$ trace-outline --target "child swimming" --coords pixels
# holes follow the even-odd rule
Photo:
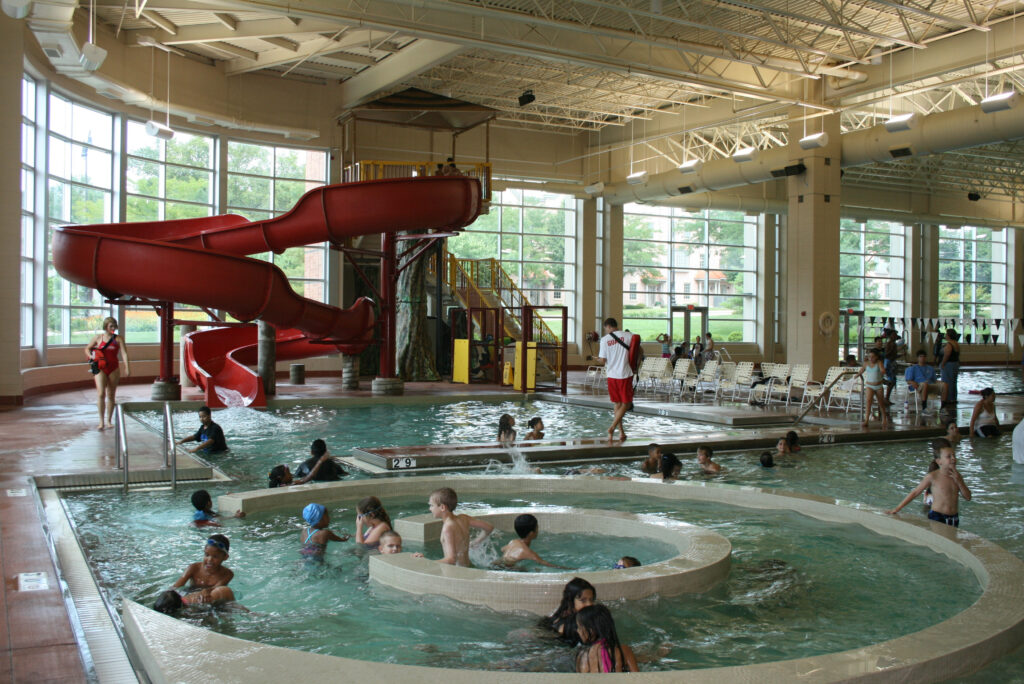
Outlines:
[[[303,556],[311,558],[322,558],[330,541],[345,541],[349,539],[349,535],[339,536],[327,528],[330,522],[329,514],[325,506],[315,503],[310,503],[302,510],[302,516],[308,527],[305,531],[300,532],[300,537],[303,541],[303,546],[300,552]]]
[[[401,536],[393,530],[389,530],[380,535],[378,550],[381,554],[386,555],[401,553],[403,549]]]
[[[529,560],[549,567],[567,569],[563,566],[553,564],[542,559],[531,547],[531,543],[537,538],[539,531],[539,525],[536,517],[531,514],[520,514],[514,521],[514,528],[519,538],[508,543],[502,550],[502,562],[507,566],[513,566],[520,561]]]
[[[378,497],[370,496],[361,500],[357,505],[356,536],[356,542],[362,544],[369,549],[374,549],[378,548],[381,536],[391,530],[391,519]]]
[[[707,445],[699,445],[696,451],[696,460],[702,471],[707,474],[718,474],[721,470],[721,465],[712,460],[713,451],[711,447]]]
[[[454,511],[458,503],[456,491],[446,487],[433,491],[428,501],[429,509],[433,516],[442,520],[441,541],[444,557],[438,562],[465,567],[472,567],[469,557],[469,547],[478,545],[492,533],[493,527],[488,523],[465,514],[456,514]],[[483,532],[470,543],[469,528],[479,529]]]
[[[212,508],[212,498],[206,490],[198,490],[191,495],[191,502],[195,509],[192,520],[192,525],[197,527],[212,526],[220,526],[216,519],[218,514]]]
[[[660,465],[659,471],[649,476],[653,479],[661,479],[665,481],[670,481],[678,478],[682,467],[682,462],[671,452],[661,452]]]
[[[580,651],[577,658],[576,672],[584,673],[639,672],[634,653],[629,646],[620,643],[610,611],[605,605],[593,605],[584,608],[577,613],[576,617],[578,634],[582,643],[590,647]]]
[[[509,414],[504,414],[499,418],[498,435],[498,442],[503,445],[508,445],[514,443],[516,436],[516,432],[513,428],[515,424],[515,419]]]
[[[623,556],[613,567],[616,569],[622,569],[634,567],[640,567],[641,565],[640,561],[636,558],[631,556]]]
[[[596,598],[596,590],[593,585],[583,578],[575,577],[565,585],[560,603],[553,613],[542,621],[542,625],[558,634],[566,642],[572,647],[580,643],[580,639],[577,629],[576,614],[585,607],[594,605]]]
[[[786,433],[785,437],[790,453],[795,453],[801,451],[801,447],[799,443],[799,437],[796,432],[791,430]]]
[[[181,598],[186,605],[207,603],[216,604],[234,600],[233,592],[227,585],[233,579],[234,573],[222,564],[229,558],[230,543],[227,537],[221,534],[214,534],[207,539],[203,551],[203,561],[190,564],[181,577],[170,587],[175,590],[189,583],[189,593]]]
[[[759,460],[762,467],[767,468],[771,468],[775,466],[774,458],[773,454],[769,451],[764,451],[760,456]]]
[[[929,520],[955,527],[959,526],[958,506],[960,496],[967,500],[971,500],[971,493],[960,474],[956,469],[956,457],[953,449],[946,441],[946,446],[940,446],[935,461],[939,469],[930,471],[896,508],[886,512],[893,516],[927,489],[931,489],[933,498],[928,516]]]
[[[528,422],[528,426],[531,430],[525,435],[524,439],[529,440],[538,440],[544,438],[544,425],[542,419],[539,417],[533,417]]]
[[[641,471],[648,475],[652,475],[661,471],[661,460],[662,454],[660,444],[652,443],[647,446],[647,457],[640,465]]]

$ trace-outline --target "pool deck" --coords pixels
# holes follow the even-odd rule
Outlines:
[[[78,620],[71,618],[52,554],[42,506],[34,488],[118,483],[124,475],[117,468],[113,430],[96,431],[95,391],[89,387],[28,397],[24,407],[0,413],[0,435],[4,439],[0,454],[0,559],[6,580],[0,599],[0,682],[86,682],[91,678],[80,652]],[[664,444],[683,451],[698,441],[737,439],[734,431],[721,427],[730,420],[789,421],[778,409],[758,409],[738,405],[726,406],[656,402],[638,398],[641,412],[673,411],[670,415],[714,423],[707,432],[682,433]],[[863,430],[837,412],[816,416],[813,411],[808,418],[816,422],[797,429],[806,443],[902,439],[937,434],[934,417],[922,425],[897,414],[893,431]],[[529,460],[566,460],[566,448],[583,448],[577,460],[633,457],[651,440],[651,436],[631,435],[626,444],[593,438],[569,442],[547,441],[523,445]],[[277,400],[371,399],[368,380],[356,391],[341,390],[339,379],[312,378],[310,384],[297,386],[279,382]],[[159,474],[163,468],[159,437],[128,421],[133,479],[136,470]],[[441,383],[406,383],[405,395],[439,399],[454,395],[504,392],[510,399],[520,395],[493,385],[460,385]],[[772,443],[789,428],[784,422],[749,433],[733,448],[758,448]],[[584,373],[570,373],[571,402],[611,409],[605,397],[580,388]],[[1024,397],[999,397],[1000,420],[1010,425],[1024,415]],[[31,591],[18,590],[18,574],[46,572],[48,588]],[[149,384],[128,384],[119,388],[120,401],[149,401]],[[977,397],[962,395],[956,414],[961,426],[966,424]],[[205,463],[181,464],[179,477],[206,477]],[[476,445],[479,457],[502,451],[490,445]],[[202,401],[199,391],[184,388],[183,400]],[[424,447],[424,454],[453,451],[452,446]]]

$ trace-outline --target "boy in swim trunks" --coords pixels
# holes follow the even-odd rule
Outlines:
[[[956,469],[956,458],[954,450],[947,442],[945,446],[941,446],[935,459],[938,469],[928,472],[919,484],[896,508],[886,513],[894,515],[930,487],[932,494],[931,510],[928,514],[928,519],[947,525],[959,527],[958,509],[959,499],[961,495],[967,500],[971,500],[971,493],[960,474]]]
[[[531,547],[531,542],[537,538],[539,531],[539,525],[536,517],[531,514],[521,514],[514,520],[514,528],[519,538],[510,542],[502,550],[502,563],[510,567],[523,560],[529,560],[546,566],[555,568],[568,569],[543,560]]]
[[[299,534],[303,541],[303,546],[300,552],[303,556],[311,558],[323,558],[328,542],[333,541],[343,542],[349,539],[348,535],[339,536],[327,528],[330,522],[329,514],[323,504],[311,503],[303,509],[302,516],[308,527]]]
[[[655,443],[650,443],[647,449],[648,456],[641,464],[641,471],[649,475],[652,475],[660,472],[662,455],[661,449],[659,445]]]
[[[454,512],[458,502],[456,491],[446,487],[433,492],[428,500],[429,509],[433,516],[442,520],[441,540],[444,557],[438,562],[465,567],[472,567],[469,557],[469,547],[480,545],[491,533],[494,527],[482,520],[477,520],[466,514],[458,514]],[[483,532],[470,543],[469,532],[470,528],[479,529]]]
[[[172,585],[172,589],[177,589],[189,583],[189,592],[182,599],[185,605],[204,604],[217,604],[234,600],[233,591],[226,585],[233,579],[233,572],[222,564],[228,559],[230,543],[226,536],[219,534],[209,536],[204,546],[204,556],[202,561],[190,564],[182,576]]]

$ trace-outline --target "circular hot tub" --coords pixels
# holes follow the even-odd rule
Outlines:
[[[437,594],[465,603],[487,606],[494,610],[531,612],[540,615],[547,615],[557,606],[565,583],[578,575],[593,584],[602,600],[637,599],[657,594],[667,596],[705,591],[725,577],[730,567],[731,546],[726,537],[701,527],[664,518],[612,511],[583,509],[531,510],[509,508],[470,514],[493,525],[498,531],[513,532],[513,520],[521,513],[532,513],[545,533],[599,533],[610,536],[654,539],[675,549],[675,555],[665,560],[640,567],[613,570],[530,573],[459,567],[417,557],[408,553],[372,556],[369,565],[371,579],[386,586],[416,594]],[[442,523],[428,514],[395,520],[395,528],[406,541],[429,542],[438,540]]]

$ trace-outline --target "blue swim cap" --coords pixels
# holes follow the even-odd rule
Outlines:
[[[302,510],[302,517],[309,526],[314,526],[320,522],[326,511],[325,505],[310,503]]]

